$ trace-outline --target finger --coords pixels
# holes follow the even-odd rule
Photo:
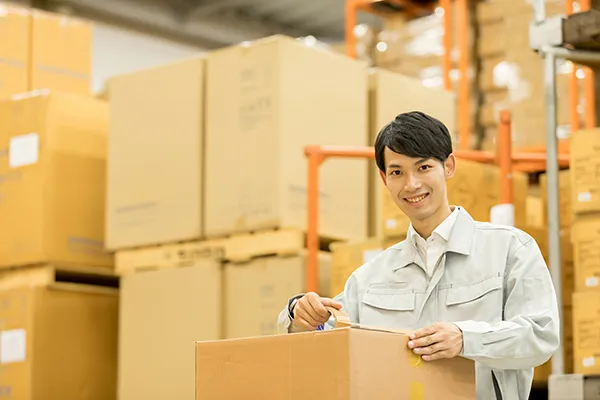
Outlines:
[[[326,307],[330,307],[340,310],[342,309],[342,305],[341,303],[331,299],[327,298],[321,298],[321,303]]]
[[[423,337],[431,335],[437,332],[438,330],[436,326],[430,326],[428,327],[419,329],[414,332],[409,336],[411,340],[417,339]]]
[[[317,320],[328,320],[330,316],[329,312],[322,303],[321,298],[314,296],[307,299],[309,302],[311,309],[312,307],[312,312],[309,311],[312,316]]]
[[[411,348],[423,348],[428,347],[434,344],[444,341],[444,337],[441,332],[437,332],[427,336],[425,336],[418,339],[412,340],[407,344]]]
[[[444,341],[442,342],[436,343],[430,346],[426,347],[422,347],[416,348],[413,350],[415,354],[424,355],[431,355],[441,351],[444,351],[450,349],[450,346],[448,342]]]
[[[314,326],[310,323],[305,320],[305,319],[299,317],[294,319],[295,322],[300,325],[303,329],[311,331],[316,330],[316,326]]]
[[[445,350],[433,354],[431,355],[423,355],[422,358],[425,361],[433,361],[442,359],[446,359],[453,358],[453,356],[451,352],[447,350]]]
[[[314,318],[308,313],[306,309],[302,308],[300,309],[295,311],[295,317],[303,320],[315,328],[320,325],[319,321]]]

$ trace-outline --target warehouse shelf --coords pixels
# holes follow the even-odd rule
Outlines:
[[[559,141],[556,136],[557,122],[557,86],[556,79],[557,59],[568,60],[576,64],[594,68],[600,68],[600,51],[578,50],[566,46],[564,38],[564,26],[565,18],[561,16],[546,18],[544,1],[537,0],[533,3],[535,19],[531,22],[529,39],[531,48],[539,53],[544,61],[544,79],[546,106],[546,133],[547,209],[549,261],[550,270],[555,287],[561,318],[563,309],[561,252],[560,239],[559,189],[558,174],[560,164],[558,159],[565,154],[559,154]],[[595,100],[592,70],[587,70],[584,84],[585,106],[585,128],[592,128],[596,126]],[[570,110],[572,135],[579,129],[579,124],[577,110],[577,80],[574,69],[571,76],[570,95]],[[552,374],[563,374],[564,368],[562,340],[553,358],[552,367]],[[567,2],[566,15],[573,13],[572,2]],[[589,0],[582,2],[582,11],[589,10],[590,4]]]

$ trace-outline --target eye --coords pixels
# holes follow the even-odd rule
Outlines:
[[[394,170],[389,173],[390,176],[395,176],[393,175],[397,176],[401,175],[401,171],[398,170]]]
[[[429,165],[421,165],[419,169],[421,171],[426,171],[431,169],[432,167]]]

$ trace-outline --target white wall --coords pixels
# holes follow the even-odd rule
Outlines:
[[[92,70],[92,89],[94,93],[100,92],[104,87],[104,82],[112,76],[167,63],[201,53],[201,49],[156,37],[110,25],[94,22]]]

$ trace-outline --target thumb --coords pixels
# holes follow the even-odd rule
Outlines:
[[[324,306],[329,307],[336,308],[334,309],[341,310],[342,308],[342,304],[338,302],[328,298],[321,298],[321,301]]]

